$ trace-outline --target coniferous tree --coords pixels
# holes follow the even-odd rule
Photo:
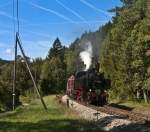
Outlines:
[[[50,94],[59,92],[65,90],[66,82],[66,65],[64,60],[65,52],[66,48],[62,46],[60,41],[57,37],[56,40],[54,42],[52,47],[49,51],[47,58],[44,63],[42,68],[41,81],[41,89],[44,95],[45,94]]]

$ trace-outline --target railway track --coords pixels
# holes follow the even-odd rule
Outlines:
[[[146,121],[150,122],[150,116],[148,115],[143,114],[141,113],[137,113],[132,111],[126,110],[119,108],[107,105],[106,105],[103,107],[99,107],[91,105],[88,106],[90,107],[97,110],[98,111],[106,113],[112,115],[118,116],[122,118],[128,119],[132,121],[142,122],[146,122]]]
[[[138,113],[131,111],[120,108],[114,107],[115,106],[106,105],[102,107],[92,105],[88,105],[84,103],[80,102],[78,102],[74,100],[76,102],[87,107],[89,107],[95,110],[108,114],[120,117],[121,118],[127,119],[132,121],[145,123],[146,122],[150,122],[150,115],[146,115],[141,113]],[[59,101],[60,99],[62,97],[59,97]]]
[[[127,111],[129,110],[133,110],[131,109],[126,110],[114,107],[113,104],[108,105],[103,107],[99,107],[92,105],[88,105],[85,103],[78,102],[70,98],[66,95],[65,95],[61,97],[58,97],[58,99],[61,99],[64,106],[64,104],[66,105],[75,111],[79,114],[81,118],[91,121],[94,121],[98,127],[103,128],[107,131],[129,131],[141,131],[146,132],[150,131],[149,123],[149,117],[139,113],[135,113],[131,111]],[[126,109],[127,109],[126,107],[122,107]],[[68,102],[68,106],[67,104]]]

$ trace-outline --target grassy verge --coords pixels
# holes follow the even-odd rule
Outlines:
[[[122,108],[120,107],[127,109],[129,109],[135,112],[142,113],[143,114],[150,115],[150,104],[147,104],[143,102],[128,101],[111,100],[110,101],[109,103],[111,104],[115,104],[116,106]]]
[[[32,101],[32,103],[26,106],[22,106],[16,110],[16,113],[10,116],[7,116],[0,118],[0,131],[9,132],[34,132],[78,132],[83,131],[87,132],[96,131],[100,132],[101,130],[94,125],[93,123],[80,119],[78,115],[65,107],[66,106],[59,105],[57,101],[56,100],[55,96],[47,96],[49,97],[45,97],[44,99],[48,107],[48,110],[46,111],[45,112],[39,100],[36,100]]]

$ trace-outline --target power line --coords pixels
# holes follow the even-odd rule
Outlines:
[[[19,23],[20,25],[19,18],[19,1],[17,0],[17,22],[18,34],[19,32]]]
[[[14,29],[16,29],[15,20],[15,0],[13,0],[13,27],[14,39],[14,43],[15,41],[15,34],[16,30]]]

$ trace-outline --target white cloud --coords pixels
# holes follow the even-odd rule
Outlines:
[[[22,40],[22,45],[24,49],[24,53],[25,51],[26,56],[33,58],[40,57],[45,58],[47,56],[48,52],[48,51],[50,48],[52,44],[53,40],[53,39],[49,40],[38,40],[32,41]],[[21,50],[18,50],[18,54],[21,54],[20,51]]]
[[[9,15],[8,13],[1,10],[0,11],[0,16],[3,16],[15,21],[17,21],[17,18],[12,16],[13,15]],[[27,21],[21,18],[20,17],[20,22],[27,23],[29,23]]]
[[[10,43],[0,42],[0,48],[3,49],[1,48],[8,49],[12,49],[13,47]]]
[[[110,17],[112,17],[112,15],[106,11],[103,10],[96,7],[88,2],[84,0],[80,0],[80,2],[81,2],[85,5],[89,7],[97,12],[103,13],[104,14]]]
[[[23,29],[23,31],[29,33],[39,36],[47,38],[50,38],[50,35],[48,35],[41,33],[36,32],[27,30],[25,29]]]
[[[30,41],[23,41],[25,48],[31,49],[36,48],[50,48],[52,44],[52,43],[54,40],[55,39],[52,39],[48,40],[44,40]]]
[[[0,15],[2,16],[9,17],[7,18],[13,19],[13,17],[5,12],[4,11],[0,11]]]
[[[70,12],[76,16],[80,19],[83,20],[84,23],[89,24],[85,19],[84,17],[83,17],[78,13],[72,9],[68,7],[58,0],[56,0],[57,3]]]
[[[49,41],[39,41],[37,42],[38,46],[45,48],[50,48],[51,44],[51,42]]]
[[[44,7],[33,3],[28,3],[31,5],[36,8],[40,9],[46,12],[48,12],[54,14],[59,17],[64,19],[65,20],[69,21],[70,22],[74,22],[75,24],[75,21],[74,21],[68,17],[62,14],[51,9],[47,8]]]
[[[13,50],[8,48],[8,49],[5,50],[5,53],[10,55],[13,54]]]

